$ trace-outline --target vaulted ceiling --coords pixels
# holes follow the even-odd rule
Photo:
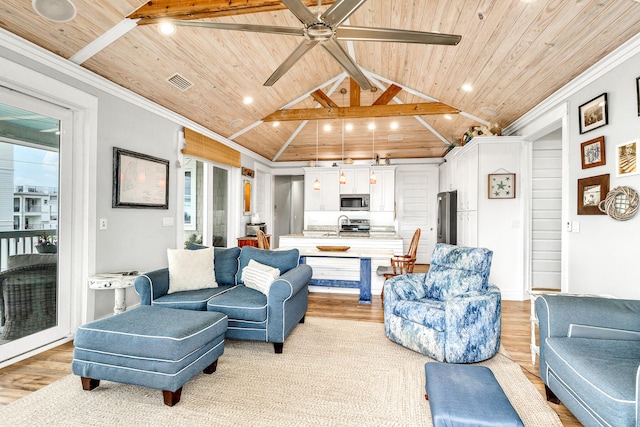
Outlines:
[[[182,115],[268,159],[278,161],[369,159],[375,154],[393,158],[438,158],[472,125],[497,123],[502,129],[640,31],[640,3],[630,0],[534,0],[368,0],[350,16],[347,25],[449,33],[463,36],[457,46],[352,41],[340,43],[360,67],[375,89],[362,91],[324,49],[312,49],[271,87],[262,84],[301,42],[293,36],[179,26],[172,36],[162,36],[158,30],[160,17],[177,14],[179,19],[303,28],[301,23],[280,1],[252,0],[113,0],[109,1],[73,0],[78,12],[73,21],[61,23],[46,20],[36,13],[28,0],[4,0],[0,5],[1,27]],[[407,114],[405,104],[417,104],[415,114],[373,118],[374,109],[353,111],[346,107],[369,107],[385,94],[390,96],[383,103],[400,114]],[[308,117],[297,116],[290,109],[318,109]],[[434,114],[424,103],[442,103],[446,108]],[[189,88],[178,88],[167,80],[176,75]],[[322,1],[322,11],[336,2]],[[247,96],[254,98],[250,105],[242,102]],[[474,88],[469,92],[461,88],[468,83]],[[303,1],[313,9],[317,1]],[[375,121],[375,132],[367,129]]]

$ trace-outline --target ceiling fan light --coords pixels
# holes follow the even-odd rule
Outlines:
[[[42,17],[50,21],[59,22],[68,22],[74,19],[77,14],[77,9],[71,0],[32,0],[32,8]]]

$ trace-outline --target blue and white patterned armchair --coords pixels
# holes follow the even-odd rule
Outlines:
[[[498,287],[488,283],[493,252],[484,248],[459,247],[445,244],[436,244],[428,273],[401,275],[388,280],[384,283],[384,305],[385,331],[389,339],[408,348],[426,355],[440,362],[459,363],[472,363],[488,359],[497,353],[500,345],[501,319],[501,295]]]

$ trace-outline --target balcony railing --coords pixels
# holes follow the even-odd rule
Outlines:
[[[23,231],[16,231],[0,232],[0,271],[6,270],[9,256],[16,255],[37,253],[36,246],[38,243],[39,236],[42,235],[42,230],[25,230]],[[56,235],[56,230],[46,230],[47,234],[52,236]]]

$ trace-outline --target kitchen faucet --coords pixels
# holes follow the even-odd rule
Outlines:
[[[340,232],[341,230],[341,222],[342,218],[345,218],[347,220],[347,224],[348,226],[350,224],[350,220],[347,215],[341,215],[340,217],[339,215],[337,222],[338,220],[338,230],[336,231]]]

